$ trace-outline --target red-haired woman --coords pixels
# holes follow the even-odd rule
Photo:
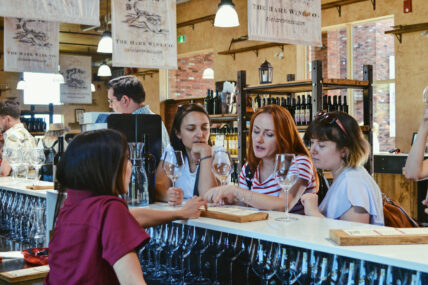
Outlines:
[[[299,178],[289,192],[289,207],[291,213],[304,214],[304,209],[299,199],[303,193],[317,192],[317,176],[311,160],[310,155],[298,133],[296,126],[290,114],[285,108],[275,105],[269,105],[261,108],[252,116],[250,127],[250,136],[247,156],[248,160],[241,170],[239,182],[239,187],[232,185],[217,187],[210,190],[205,196],[208,201],[232,203],[241,202],[260,209],[275,210],[285,211],[285,195],[278,184],[275,180],[273,175],[275,159],[276,154],[283,153],[291,153],[296,155],[296,161],[299,172]]]

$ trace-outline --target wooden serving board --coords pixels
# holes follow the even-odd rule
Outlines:
[[[44,185],[46,186],[38,185],[27,185],[26,187],[27,189],[36,190],[54,189],[54,186],[52,185]]]
[[[238,208],[214,207],[209,207],[208,210],[201,210],[201,216],[211,218],[225,220],[229,221],[242,223],[256,221],[264,220],[268,219],[268,213],[251,210],[242,209]]]
[[[0,279],[2,279],[10,283],[12,283],[29,280],[42,278],[46,277],[49,271],[49,265],[43,265],[45,266],[40,266],[17,270],[5,272],[0,273]]]
[[[405,244],[428,244],[428,228],[399,228],[379,227],[381,228],[367,229],[350,229],[344,230],[334,229],[330,230],[330,238],[340,245],[382,245]]]

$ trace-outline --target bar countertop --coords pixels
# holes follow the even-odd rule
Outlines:
[[[205,228],[212,230],[226,232],[237,235],[260,239],[323,252],[389,265],[428,273],[428,244],[412,245],[381,245],[359,246],[339,246],[329,238],[329,229],[338,229],[374,228],[375,226],[359,223],[335,220],[331,219],[297,215],[289,214],[299,220],[286,223],[274,220],[279,217],[284,213],[269,211],[269,220],[244,223],[238,223],[201,217],[199,219],[183,221],[189,225]],[[149,208],[170,210],[174,208],[162,203],[157,203],[149,206]]]

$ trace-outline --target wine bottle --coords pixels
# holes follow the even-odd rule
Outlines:
[[[295,118],[295,112],[296,108],[295,110],[296,104],[296,98],[292,98],[290,106],[290,111],[291,115],[293,118],[294,120]]]
[[[294,118],[295,122],[296,125],[300,125],[301,123],[300,119],[301,119],[300,113],[301,109],[301,105],[300,96],[297,96],[297,102],[295,106]]]
[[[309,125],[312,120],[312,106],[311,97],[309,94],[307,97],[307,102],[305,112],[305,117],[306,125]]]
[[[349,107],[347,103],[347,99],[345,94],[344,99],[342,107],[343,105],[343,112],[348,113],[349,109]]]
[[[215,97],[213,92],[213,96],[212,98],[213,106],[213,111],[212,113],[213,115],[218,114],[218,106],[219,108],[217,101],[218,92],[216,90],[215,95]]]
[[[337,110],[339,111],[343,111],[342,101],[342,97],[340,94],[338,97],[338,109]]]
[[[207,95],[204,99],[204,106],[205,110],[209,113],[207,114],[210,114],[209,110],[210,98],[210,89],[207,89]]]
[[[286,108],[286,98],[282,97],[284,98],[281,98],[281,104],[280,105],[285,108]]]
[[[300,125],[306,125],[306,100],[305,95],[302,95],[301,101],[300,114]]]
[[[255,111],[259,108],[261,107],[262,102],[261,98],[259,94],[258,93],[255,100],[256,102],[256,106],[255,104],[254,111]]]
[[[59,190],[61,186],[57,178],[56,172],[58,164],[64,155],[64,138],[63,136],[59,136],[58,139],[58,152],[55,154],[53,164],[53,173],[54,189],[58,191]]]
[[[333,97],[333,104],[332,109],[333,111],[337,111],[338,109],[337,101],[337,97],[335,94]]]
[[[324,95],[323,98],[323,105],[322,109],[324,112],[328,112],[328,108],[327,95]]]
[[[155,158],[149,151],[149,142],[147,134],[143,134],[143,150],[141,156],[141,162],[143,167],[146,172],[147,177],[148,181],[149,203],[154,203],[155,201],[156,190],[155,187],[155,181],[156,165]]]
[[[332,104],[331,96],[327,96],[327,112],[329,112],[333,111],[332,108],[333,105]]]

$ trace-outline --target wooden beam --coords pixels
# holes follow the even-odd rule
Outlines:
[[[194,29],[194,26],[195,24],[207,21],[214,21],[215,17],[215,14],[211,14],[213,15],[210,15],[198,18],[183,22],[177,24],[177,28],[181,28],[187,26],[192,26]]]

